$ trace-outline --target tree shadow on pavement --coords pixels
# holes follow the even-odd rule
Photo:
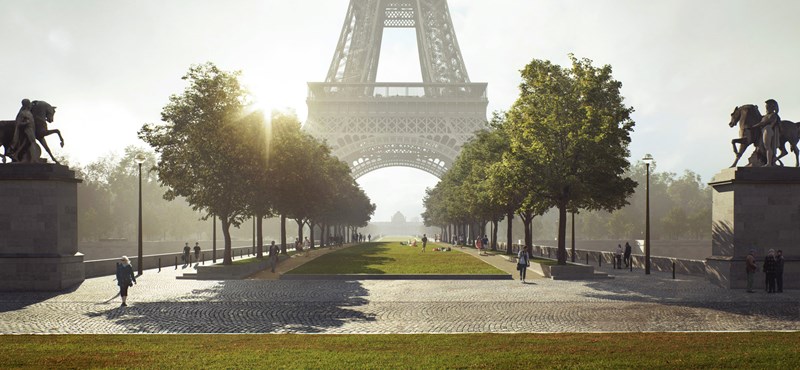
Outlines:
[[[797,294],[749,294],[741,290],[731,290],[715,286],[704,279],[697,277],[680,276],[676,280],[671,279],[671,274],[663,273],[655,273],[648,276],[618,276],[614,279],[591,281],[584,285],[593,291],[583,295],[586,297],[611,301],[638,303],[654,303],[663,305],[712,310],[747,316],[756,316],[800,322],[800,301]]]
[[[321,333],[333,328],[338,328],[350,322],[366,322],[375,320],[372,315],[359,311],[357,307],[367,304],[367,291],[358,281],[271,281],[247,280],[243,281],[222,281],[210,288],[193,291],[190,295],[174,301],[158,302],[136,302],[134,297],[129,298],[129,306],[96,311],[87,313],[87,317],[101,317],[125,328],[127,332],[146,333]]]

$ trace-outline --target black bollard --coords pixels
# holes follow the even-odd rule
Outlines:
[[[633,259],[631,255],[629,258],[629,264],[630,272],[632,272],[633,264]]]
[[[602,265],[602,253],[600,253],[598,257],[598,266],[601,267]]]
[[[674,281],[675,277],[675,261],[672,261],[672,278]]]
[[[161,258],[159,258],[158,261],[158,272],[162,271],[161,270]]]
[[[177,262],[178,258],[179,257],[175,256],[175,268],[177,271],[177,267],[178,263]]]
[[[589,252],[587,252],[586,255],[586,263],[588,266],[589,262]]]
[[[202,265],[204,265],[204,259],[205,261],[204,254],[203,252],[201,256],[202,258]]]

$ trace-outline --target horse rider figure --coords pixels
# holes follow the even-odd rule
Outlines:
[[[766,109],[767,113],[758,124],[757,124],[752,127],[762,129],[762,143],[766,159],[765,166],[771,166],[775,165],[776,159],[776,151],[779,144],[780,130],[780,125],[781,119],[778,114],[779,110],[778,102],[773,99],[766,100]]]
[[[12,141],[13,152],[11,154],[12,159],[16,162],[20,161],[25,157],[24,155],[35,143],[35,121],[31,109],[32,105],[30,99],[22,99],[22,105],[16,117],[16,123],[14,135]],[[33,161],[36,159],[32,157],[28,160]]]

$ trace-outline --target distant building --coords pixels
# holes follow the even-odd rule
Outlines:
[[[373,235],[421,235],[425,233],[431,234],[438,233],[438,228],[426,228],[422,222],[409,222],[406,217],[402,213],[398,211],[391,218],[391,222],[370,222],[368,226],[360,231],[363,234],[371,233]]]

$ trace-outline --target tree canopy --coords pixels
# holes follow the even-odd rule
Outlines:
[[[559,210],[558,255],[559,263],[566,262],[565,237],[567,212],[582,209],[596,210],[603,209],[611,211],[624,206],[637,184],[624,174],[630,165],[628,161],[630,137],[634,124],[630,116],[634,109],[625,106],[620,91],[622,84],[612,78],[612,66],[594,67],[589,59],[578,59],[571,55],[571,68],[564,68],[548,61],[534,60],[521,71],[523,81],[520,86],[520,96],[510,109],[507,127],[511,145],[510,155],[503,159],[524,170],[528,177],[521,185],[538,201],[543,201],[548,207],[555,207]]]
[[[206,216],[216,215],[220,220],[225,241],[224,264],[232,263],[231,253],[230,226],[238,226],[245,218],[249,201],[248,182],[243,179],[258,163],[253,155],[252,126],[264,124],[258,115],[249,115],[244,112],[250,97],[238,80],[239,72],[224,72],[211,63],[192,66],[183,78],[188,84],[182,94],[172,95],[162,111],[162,124],[145,124],[139,132],[140,138],[152,146],[159,155],[159,160],[155,167],[158,172],[160,182],[169,188],[163,196],[169,200],[183,196],[195,210],[203,212]]]

